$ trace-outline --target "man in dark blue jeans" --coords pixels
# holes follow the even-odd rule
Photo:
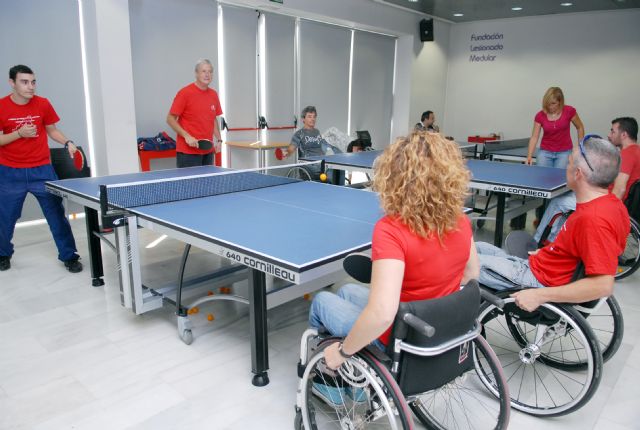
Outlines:
[[[36,80],[33,72],[28,66],[18,65],[11,68],[9,72],[9,81],[13,92],[0,100],[0,272],[11,268],[10,260],[15,248],[11,242],[17,220],[20,218],[24,201],[28,192],[34,195],[38,201],[46,218],[58,250],[58,257],[70,273],[79,273],[82,269],[71,228],[64,211],[61,198],[45,191],[45,181],[58,179],[50,160],[48,137],[63,145],[68,149],[71,158],[78,148],[54,125],[60,120],[48,99],[35,95]]]

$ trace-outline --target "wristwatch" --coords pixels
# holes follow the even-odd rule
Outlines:
[[[343,349],[343,342],[340,342],[339,344],[338,351],[343,358],[348,359],[353,357],[353,354],[347,354]]]
[[[64,148],[67,149],[68,149],[69,142],[70,143],[75,143],[71,140],[67,140],[64,144]]]

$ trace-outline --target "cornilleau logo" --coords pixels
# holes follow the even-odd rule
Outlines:
[[[267,262],[251,257],[241,253],[228,250],[224,250],[219,254],[226,258],[246,266],[277,277],[294,283],[299,283],[296,273]]]

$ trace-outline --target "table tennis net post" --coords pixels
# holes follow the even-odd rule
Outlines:
[[[293,170],[304,168],[318,170],[322,169],[321,162],[311,162],[292,165],[285,165],[262,168],[235,171],[231,170],[206,174],[108,185],[100,185],[100,206],[103,217],[120,214],[130,208],[212,196],[239,192],[294,183],[306,179],[296,175],[288,175]]]

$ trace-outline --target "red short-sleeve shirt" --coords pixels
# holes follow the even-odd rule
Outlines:
[[[624,173],[630,176],[629,177],[626,186],[625,192],[622,199],[624,201],[627,197],[631,186],[640,179],[640,145],[636,144],[632,144],[623,149],[622,149],[620,154],[621,158],[620,173]],[[610,191],[613,187],[613,183],[610,188]]]
[[[442,244],[434,234],[426,238],[422,238],[412,233],[406,225],[396,218],[386,216],[378,221],[374,229],[372,244],[372,260],[391,259],[402,260],[405,264],[405,268],[400,298],[401,302],[420,300],[445,296],[459,290],[465,267],[469,258],[472,233],[470,223],[466,216],[460,215],[456,229],[446,234],[442,239]],[[385,345],[389,341],[391,327],[379,338]]]
[[[534,121],[540,124],[543,130],[543,135],[541,141],[540,148],[544,150],[556,152],[567,151],[572,150],[573,146],[570,131],[571,121],[576,114],[576,109],[569,105],[565,105],[559,118],[554,121],[550,121],[544,111],[539,111],[536,115]]]
[[[202,139],[213,140],[214,126],[217,117],[223,113],[218,95],[216,91],[210,88],[203,90],[198,87],[194,82],[181,89],[176,95],[169,113],[178,117],[178,122],[183,129],[196,139]],[[177,135],[177,152],[192,154],[207,154],[214,150],[201,150],[187,145],[185,140],[181,135]]]
[[[535,277],[544,285],[550,287],[562,286],[570,282],[577,266],[580,261],[584,264],[586,276],[599,275],[615,275],[618,262],[618,257],[624,250],[630,227],[629,215],[621,200],[611,193],[585,203],[577,203],[575,212],[570,216],[562,227],[554,242],[542,248],[535,254],[529,257],[530,268]]]
[[[6,145],[0,146],[0,164],[15,168],[27,168],[50,164],[50,156],[46,126],[59,122],[59,117],[50,103],[45,97],[33,96],[25,105],[15,104],[9,95],[0,99],[0,126],[4,134],[9,134],[26,124],[36,125],[36,137],[20,138]]]

